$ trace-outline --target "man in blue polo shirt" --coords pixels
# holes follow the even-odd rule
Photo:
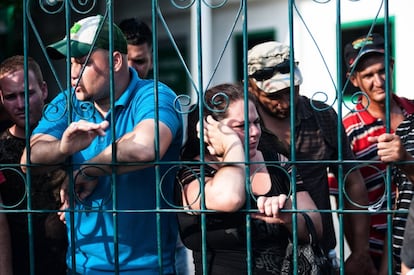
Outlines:
[[[176,94],[160,82],[156,90],[153,81],[139,79],[135,70],[128,68],[127,57],[127,43],[120,29],[114,23],[112,35],[110,37],[108,19],[98,15],[82,19],[72,26],[70,36],[47,47],[48,56],[55,59],[70,57],[72,90],[59,93],[47,107],[39,124],[31,138],[30,163],[50,165],[30,168],[33,173],[43,172],[54,165],[70,164],[74,171],[74,190],[66,189],[62,196],[65,206],[74,210],[73,218],[68,211],[65,216],[69,238],[68,266],[72,271],[82,274],[114,274],[115,270],[122,274],[161,274],[174,274],[174,259],[177,231],[175,213],[158,213],[172,202],[174,174],[171,169],[173,161],[177,161],[182,141],[182,118],[175,102]],[[22,163],[27,163],[25,152],[22,157]],[[113,52],[109,52],[112,37]]]

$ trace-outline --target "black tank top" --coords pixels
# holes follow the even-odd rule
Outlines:
[[[205,215],[207,259],[207,274],[227,275],[234,274],[247,274],[248,267],[247,262],[247,233],[246,228],[248,211],[245,204],[238,212],[230,213],[209,213]],[[268,224],[260,220],[250,219],[251,245],[252,258],[251,265],[254,274],[279,274],[285,251],[290,235],[289,231],[283,225],[273,224]],[[178,216],[180,235],[185,246],[193,251],[196,274],[203,274],[202,255],[202,220],[201,215],[194,215],[181,212]],[[265,196],[272,196],[282,194],[289,194],[290,188],[290,180],[286,173],[282,171],[279,165],[273,164],[267,166],[272,182],[271,188]],[[180,170],[177,175],[176,186],[176,199],[178,205],[182,205],[181,192],[183,186],[201,177],[200,165],[189,165]],[[204,173],[206,177],[212,177],[217,171],[209,165],[204,165]],[[250,196],[250,203],[251,209],[256,209],[256,197]],[[297,191],[303,191],[302,184],[297,184]],[[279,155],[271,156],[271,160],[279,160]]]

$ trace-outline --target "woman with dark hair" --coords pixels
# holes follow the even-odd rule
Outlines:
[[[203,109],[203,124],[199,120],[199,108],[189,112],[187,140],[182,151],[182,160],[191,162],[181,168],[177,175],[177,201],[189,212],[182,212],[178,214],[181,238],[186,246],[193,251],[196,274],[203,274],[202,252],[201,213],[206,209],[206,241],[207,261],[206,266],[208,274],[247,274],[247,246],[246,215],[251,215],[252,219],[250,224],[252,257],[251,266],[253,274],[279,274],[292,228],[292,213],[281,211],[281,209],[291,209],[292,203],[290,196],[290,168],[281,165],[288,159],[279,154],[273,155],[257,150],[261,133],[259,117],[255,107],[255,98],[248,95],[249,100],[245,101],[242,87],[232,84],[221,84],[206,91]],[[302,185],[302,181],[298,178],[292,183],[296,185],[297,209],[317,209],[314,203]],[[308,242],[308,233],[302,215],[297,215],[299,241]],[[316,212],[307,213],[315,225],[318,236],[322,235],[321,216]],[[205,145],[200,149],[200,135],[203,135]],[[248,115],[244,115],[247,106]],[[245,154],[245,147],[249,152]]]

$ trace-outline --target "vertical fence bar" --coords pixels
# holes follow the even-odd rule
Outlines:
[[[117,155],[116,136],[115,119],[115,115],[111,115],[110,119],[111,121],[111,132],[112,138],[111,142],[112,150],[111,173],[112,183],[114,187],[112,190],[113,194],[112,207],[113,214],[114,234],[113,238],[114,240],[114,258],[115,274],[119,274],[119,260],[118,223],[118,205],[117,182]],[[110,109],[115,111],[115,98],[114,67],[113,53],[114,49],[113,43],[113,27],[114,19],[113,4],[112,0],[107,0],[106,6],[106,14],[109,16],[105,19],[108,21],[109,26],[108,30],[109,34],[109,54],[108,54],[110,93]]]
[[[29,74],[28,69],[29,43],[28,36],[29,38],[28,30],[27,15],[28,11],[29,1],[27,1],[27,7],[24,3],[23,8],[23,35],[24,69],[24,79],[25,101],[25,120],[26,122],[30,121],[29,104],[29,80],[28,76]],[[31,209],[32,211],[31,189],[32,189],[30,168],[26,175],[27,197],[27,224],[29,236],[29,258],[30,274],[33,275],[35,271],[34,250],[33,219]],[[30,123],[25,123],[26,146],[30,140],[28,136],[30,132]]]
[[[244,116],[245,121],[249,121],[248,104],[249,104],[248,97],[248,66],[247,68],[248,60],[247,56],[248,50],[248,21],[247,4],[245,0],[242,0],[241,7],[243,15],[242,37],[243,43],[243,83],[245,103],[245,112]],[[248,275],[253,274],[253,268],[252,261],[253,263],[252,252],[251,224],[251,215],[246,215],[246,237],[247,259],[246,257]],[[245,139],[244,143],[245,153],[245,159],[249,161],[249,133],[250,125],[245,128]],[[246,198],[250,198],[249,186],[251,185],[250,178],[246,176]],[[251,207],[251,203],[250,199],[246,199],[246,211],[250,213]],[[249,162],[245,163],[246,175],[248,175],[252,172],[250,170]]]
[[[165,241],[160,237],[162,236],[161,231],[163,230],[161,227],[161,216],[160,210],[161,206],[160,181],[161,177],[160,173],[161,173],[159,164],[160,158],[160,153],[159,148],[160,144],[159,127],[159,117],[158,94],[159,75],[158,52],[158,42],[156,38],[158,35],[157,12],[159,5],[158,0],[152,0],[152,12],[153,46],[154,68],[154,97],[155,113],[154,117],[155,123],[155,141],[154,139],[155,147],[155,162],[154,167],[155,171],[156,191],[156,209],[157,245],[159,270],[159,274],[163,274],[162,242]]]
[[[342,150],[342,102],[343,102],[342,87],[341,82],[342,84],[343,72],[338,68],[342,68],[342,47],[337,47],[337,55],[336,62],[338,70],[337,71],[337,77],[338,89],[336,92],[338,120],[337,138],[338,146],[338,170],[337,174],[338,188],[339,193],[338,195],[337,206],[338,212],[337,212],[339,227],[339,241],[340,273],[341,275],[345,274],[344,263],[345,263],[344,244],[344,226],[343,228],[344,220],[343,212],[344,208],[344,195],[343,191],[344,185],[344,178],[342,162],[343,161]],[[342,45],[341,14],[341,0],[337,0],[336,4],[336,18],[337,22],[336,27],[336,45]]]
[[[292,210],[292,228],[293,250],[293,274],[298,274],[298,236],[297,213],[296,186],[296,131],[295,127],[296,123],[295,98],[295,85],[291,84],[295,82],[295,73],[290,73],[290,108],[290,153],[291,157],[290,160],[292,163],[291,186]],[[289,36],[290,58],[290,72],[295,72],[294,40],[294,10],[295,0],[289,0],[288,7]]]
[[[386,111],[385,118],[386,132],[390,134],[391,128],[390,108],[391,94],[391,86],[390,59],[390,46],[389,15],[389,11],[388,0],[384,0],[384,25],[385,59],[385,90],[386,98],[385,107]],[[387,254],[387,266],[388,274],[393,274],[393,247],[392,243],[393,235],[393,228],[392,226],[393,222],[392,218],[393,218],[391,210],[393,209],[392,200],[392,169],[391,165],[387,165],[386,170],[386,178],[385,187],[387,194],[387,243],[384,243],[384,247],[388,245]]]

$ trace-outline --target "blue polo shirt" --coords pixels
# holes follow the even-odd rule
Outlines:
[[[99,183],[93,193],[82,202],[76,201],[73,223],[67,213],[66,218],[69,242],[67,267],[72,268],[72,249],[75,251],[77,272],[84,274],[113,274],[115,269],[114,234],[114,200],[116,195],[117,222],[119,255],[119,266],[121,274],[159,274],[159,267],[157,233],[157,216],[152,210],[157,209],[157,192],[156,187],[158,183],[161,193],[160,208],[169,208],[168,203],[173,203],[173,183],[175,175],[172,171],[170,161],[178,161],[182,141],[183,129],[182,118],[175,103],[176,94],[164,84],[159,83],[158,92],[158,100],[159,120],[168,126],[173,136],[172,144],[161,161],[157,183],[155,167],[151,167],[138,171],[117,175],[114,182],[111,176],[99,177]],[[128,87],[114,105],[114,111],[110,111],[106,117],[102,117],[95,109],[92,104],[78,101],[73,93],[66,91],[59,94],[48,106],[39,124],[32,134],[48,134],[60,139],[69,122],[69,114],[73,121],[85,120],[97,123],[107,120],[111,123],[111,116],[115,116],[115,137],[112,137],[111,126],[106,130],[106,136],[95,138],[89,147],[73,155],[71,162],[75,169],[98,154],[112,142],[130,131],[144,119],[155,119],[155,99],[154,80],[140,80],[135,71],[130,69],[131,79]],[[164,273],[172,273],[174,269],[174,256],[177,237],[176,215],[172,213],[160,213],[160,217],[162,260]],[[74,231],[74,247],[71,246],[71,231]],[[67,106],[71,106],[70,113]]]

